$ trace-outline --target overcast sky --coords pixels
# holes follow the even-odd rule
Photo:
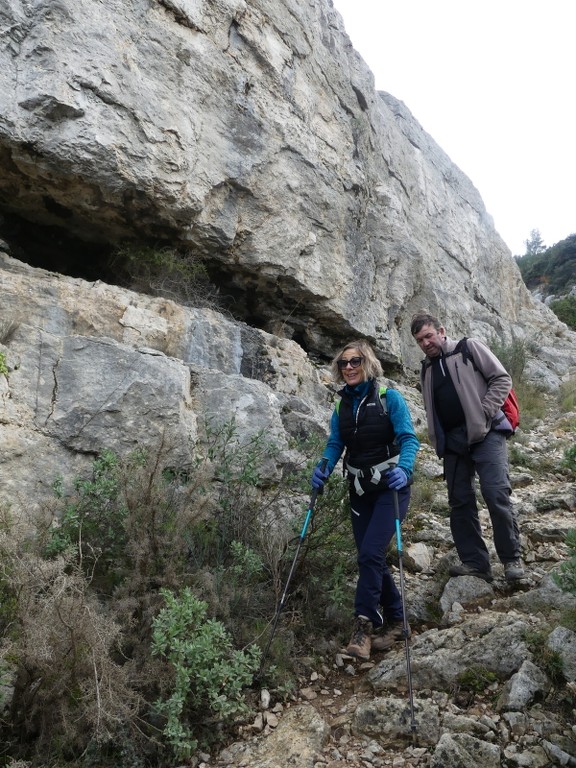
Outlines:
[[[539,230],[547,247],[576,232],[576,0],[374,0],[333,0],[354,46],[374,73],[376,87],[403,101],[422,126],[477,187],[496,228],[515,256],[525,253],[525,242],[534,228]]]

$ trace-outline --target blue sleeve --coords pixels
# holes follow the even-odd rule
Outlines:
[[[330,433],[322,456],[328,460],[327,470],[331,473],[338,462],[344,449],[344,444],[340,435],[339,422],[339,417],[336,409],[334,409],[330,423]]]
[[[395,439],[400,449],[400,457],[398,466],[405,470],[409,478],[413,475],[414,467],[417,453],[420,447],[419,441],[415,433],[410,413],[406,403],[402,395],[396,390],[392,389],[388,389],[386,393],[386,400],[388,408],[388,412],[395,434]]]

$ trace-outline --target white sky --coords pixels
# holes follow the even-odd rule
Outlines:
[[[523,255],[531,230],[538,228],[547,247],[576,232],[576,2],[572,0],[386,0],[333,0],[354,46],[374,74],[376,87],[402,100],[422,126],[477,187],[496,228],[514,255]]]

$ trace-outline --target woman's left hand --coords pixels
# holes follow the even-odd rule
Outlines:
[[[399,490],[408,484],[408,477],[405,471],[399,467],[395,467],[387,472],[386,472],[385,476],[388,487],[393,490]]]

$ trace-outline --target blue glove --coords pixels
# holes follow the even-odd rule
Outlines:
[[[312,479],[312,487],[317,490],[322,490],[326,481],[327,481],[331,473],[327,472],[323,472],[319,465],[314,468]]]
[[[389,470],[385,474],[385,478],[389,488],[397,491],[404,487],[408,484],[408,477],[406,472],[401,467],[395,467]]]

